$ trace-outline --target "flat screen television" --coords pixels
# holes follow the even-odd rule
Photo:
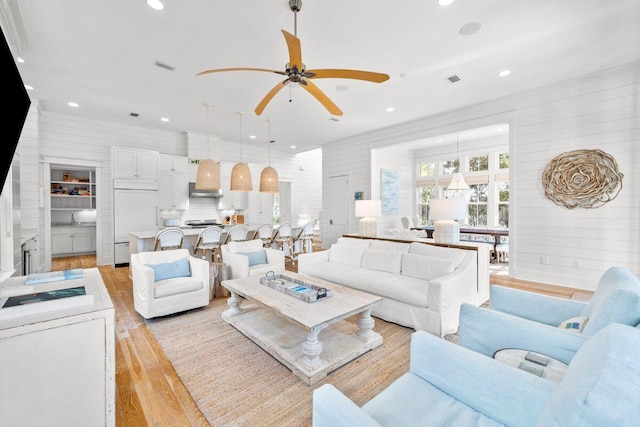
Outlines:
[[[5,113],[1,115],[0,138],[1,155],[0,156],[0,189],[4,188],[8,173],[23,127],[31,102],[23,83],[7,41],[5,37],[4,30],[2,30],[2,37],[0,49],[0,65],[3,71],[3,76],[0,82],[3,103],[5,106]]]

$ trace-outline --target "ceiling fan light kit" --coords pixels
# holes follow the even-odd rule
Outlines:
[[[302,0],[289,0],[289,7],[294,13],[294,34],[281,30],[287,43],[289,55],[289,61],[285,66],[285,71],[258,68],[244,67],[206,70],[197,74],[198,76],[213,73],[229,71],[256,71],[274,73],[287,77],[271,89],[260,102],[254,111],[256,115],[261,115],[267,105],[281,89],[291,83],[296,83],[308,92],[328,110],[333,115],[340,116],[344,113],[330,100],[328,96],[317,87],[311,80],[325,78],[344,78],[368,81],[376,83],[381,83],[389,79],[389,74],[357,70],[343,69],[323,69],[307,70],[305,65],[302,61],[301,43],[297,36],[297,12],[301,10]]]

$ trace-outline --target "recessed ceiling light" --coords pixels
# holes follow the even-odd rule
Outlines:
[[[250,139],[256,139],[256,135],[250,135]]]
[[[510,75],[511,73],[511,71],[509,70],[504,70],[502,71],[498,74],[500,77],[504,77]]]
[[[76,108],[79,107],[79,104],[78,104],[74,102],[68,102],[68,106]]]
[[[441,6],[446,6],[450,5],[455,1],[453,0],[438,0],[438,4]]]
[[[388,112],[393,112],[394,110],[394,108],[393,107],[389,107],[385,110]]]
[[[17,57],[17,62],[20,63],[24,63],[24,61],[21,57]]]
[[[459,34],[463,36],[468,36],[473,34],[477,32],[481,29],[481,24],[476,22],[472,22],[462,26],[459,30]]]
[[[162,120],[161,121],[165,122],[169,122],[170,121],[169,118],[164,117],[160,119]]]
[[[341,91],[345,91],[349,90],[349,87],[346,85],[338,85],[337,87],[336,85],[336,90]]]
[[[164,8],[164,6],[160,0],[147,0],[146,2],[148,6],[155,10],[163,10]]]
[[[290,147],[291,149],[295,149],[298,148],[294,145],[291,145]]]
[[[33,90],[34,88],[32,86],[28,85],[24,85],[25,89],[29,90]]]
[[[440,143],[444,142],[443,141],[442,139],[439,139],[435,142]]]

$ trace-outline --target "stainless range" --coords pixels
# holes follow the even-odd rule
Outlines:
[[[222,224],[216,220],[208,220],[204,219],[206,220],[189,220],[185,221],[185,227],[192,228],[204,228],[215,225],[218,226],[222,226]]]

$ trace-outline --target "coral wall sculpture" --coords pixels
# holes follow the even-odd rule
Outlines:
[[[577,207],[590,209],[599,207],[616,198],[622,188],[622,182],[623,174],[619,172],[617,163],[614,157],[600,150],[585,150],[572,151],[561,154],[552,159],[546,166],[542,174],[542,186],[546,197],[557,205],[573,209]]]

